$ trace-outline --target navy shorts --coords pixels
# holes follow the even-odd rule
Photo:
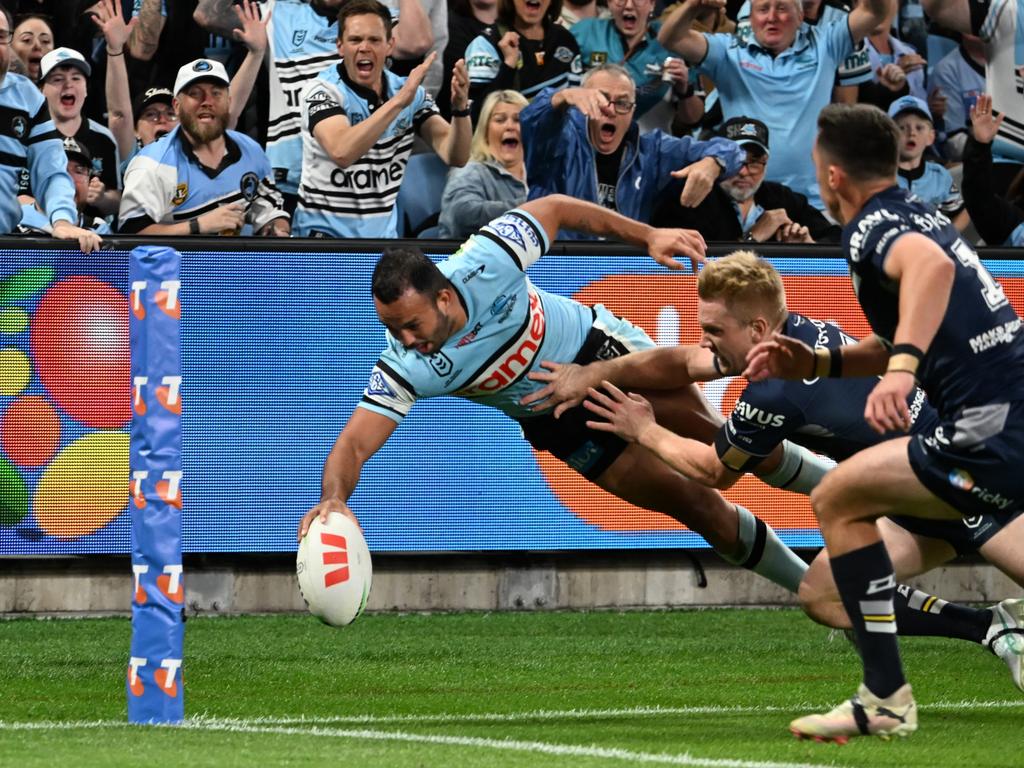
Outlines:
[[[1024,513],[1024,509],[1019,508],[1011,512],[995,512],[964,518],[960,520],[932,519],[895,515],[888,518],[910,533],[945,541],[951,545],[959,555],[969,554],[978,550],[1012,521]]]
[[[918,478],[933,494],[957,510],[968,520],[991,518],[1001,528],[1016,516],[1024,505],[1024,401],[1007,403],[996,403],[967,408],[951,420],[944,419],[931,432],[913,436],[908,447],[910,465]],[[975,536],[969,537],[977,547],[996,532],[994,525],[985,529],[990,534],[980,541]],[[930,525],[936,525],[937,521],[928,521]]]
[[[586,421],[595,419],[595,415],[580,405],[566,411],[557,419],[548,414],[519,420],[524,436],[535,449],[547,451],[589,480],[595,480],[619,457],[628,444],[613,433],[593,430],[586,427]],[[642,330],[623,319],[615,317],[600,305],[595,308],[595,321],[573,362],[582,366],[598,360],[611,359],[636,351],[653,347],[654,343]]]

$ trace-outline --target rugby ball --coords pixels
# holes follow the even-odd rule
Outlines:
[[[297,573],[300,592],[311,613],[326,624],[337,627],[348,625],[358,617],[365,608],[372,584],[372,568],[369,550],[358,524],[349,517],[333,511],[324,524],[318,517],[314,519],[299,546],[297,556]]]

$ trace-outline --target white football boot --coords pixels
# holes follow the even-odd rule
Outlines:
[[[804,716],[793,721],[788,728],[798,739],[810,739],[844,744],[852,737],[865,735],[874,736],[887,740],[894,736],[904,737],[917,730],[917,710],[909,683],[905,684],[886,699],[877,698],[863,683],[859,686],[857,694],[827,713]]]
[[[983,644],[1008,665],[1014,684],[1024,692],[1024,599],[1007,599],[990,608],[993,615],[991,624]]]

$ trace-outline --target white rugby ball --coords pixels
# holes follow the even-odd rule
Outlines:
[[[335,512],[330,514],[325,525],[318,517],[313,520],[306,535],[300,543],[297,556],[297,572],[300,591],[311,613],[328,625],[345,626],[355,620],[365,608],[372,584],[372,564],[367,544],[358,525],[348,516]]]

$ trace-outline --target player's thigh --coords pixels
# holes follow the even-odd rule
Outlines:
[[[664,513],[681,522],[708,540],[713,546],[734,541],[736,536],[736,510],[717,491],[690,480],[669,467],[645,449],[635,444],[630,444],[595,481],[602,488],[622,499],[643,508]]]
[[[835,519],[858,519],[878,517],[891,513],[922,517],[958,519],[961,515],[954,509],[937,498],[920,482],[910,464],[907,447],[910,438],[900,437],[877,444],[855,454],[827,474],[811,495],[812,507],[823,525]]]
[[[697,385],[692,384],[672,390],[642,390],[638,392],[651,402],[657,420],[660,425],[680,435],[711,444],[724,420],[724,416],[710,405]]]
[[[941,540],[913,534],[887,518],[880,518],[876,523],[892,562],[897,580],[902,581],[925,572],[956,557],[956,550],[949,544]],[[811,563],[800,586],[800,598],[803,603],[840,600],[832,574],[827,549],[823,548]]]
[[[1019,585],[1024,587],[1024,515],[1020,515],[1006,525],[997,534],[984,543],[979,549],[982,556]]]

